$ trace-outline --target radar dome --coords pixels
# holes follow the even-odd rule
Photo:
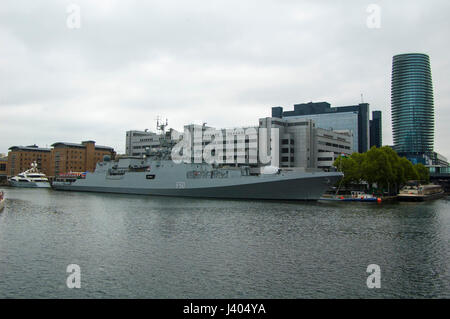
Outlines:
[[[274,174],[278,173],[279,169],[278,167],[272,166],[264,166],[263,168],[262,166],[261,173],[264,174]]]

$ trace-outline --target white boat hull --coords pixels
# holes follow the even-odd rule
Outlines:
[[[25,182],[10,180],[10,186],[14,187],[31,188],[50,188],[51,186],[49,182]]]

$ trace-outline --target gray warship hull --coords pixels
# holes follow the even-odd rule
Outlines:
[[[122,172],[119,165],[111,171],[111,164],[100,164],[94,173],[88,173],[85,179],[79,179],[70,182],[64,181],[54,181],[52,187],[57,190],[115,193],[188,197],[209,198],[280,200],[318,200],[325,191],[342,177],[342,173],[336,172],[280,171],[275,174],[266,174],[252,175],[242,168],[214,169],[208,164],[178,164],[168,161],[163,163],[159,162],[149,164],[145,171],[131,171],[123,163]]]

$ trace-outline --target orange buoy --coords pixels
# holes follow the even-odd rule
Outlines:
[[[377,198],[377,203],[381,203],[382,202],[381,198]]]

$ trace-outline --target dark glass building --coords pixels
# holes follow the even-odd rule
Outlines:
[[[401,54],[393,57],[392,77],[391,88],[391,107],[394,148],[400,155],[405,156],[413,162],[422,162],[424,158],[433,152],[434,136],[434,107],[432,81],[429,56],[425,54],[412,53],[410,54]]]
[[[370,147],[381,147],[382,145],[382,112],[380,111],[373,111],[372,114],[372,119],[369,124],[370,126]]]

